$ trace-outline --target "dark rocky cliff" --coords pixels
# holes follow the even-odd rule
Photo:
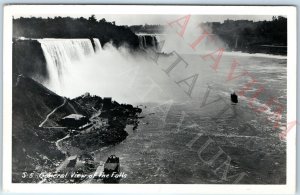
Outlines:
[[[21,74],[24,76],[30,77],[41,82],[42,82],[48,79],[49,77],[47,69],[46,60],[43,53],[41,46],[41,44],[36,40],[13,40],[13,53],[12,51],[13,57],[12,61],[13,63],[13,80],[15,80],[17,76]]]
[[[127,124],[138,125],[138,119],[137,114],[141,112],[141,109],[135,108],[131,105],[122,104],[112,101],[108,107],[104,111],[105,103],[101,97],[86,95],[71,99],[59,96],[39,83],[30,78],[18,75],[13,84],[13,107],[12,142],[13,182],[19,183],[36,182],[41,181],[38,177],[22,179],[22,172],[35,173],[39,174],[44,171],[49,172],[55,172],[57,167],[66,157],[56,145],[56,141],[68,136],[72,139],[72,146],[77,147],[81,150],[89,152],[96,150],[102,147],[121,142],[127,137],[128,133],[124,130]],[[85,116],[88,120],[86,125],[82,128],[63,126],[60,121],[64,117],[72,114]],[[107,120],[107,124],[98,126],[104,121],[102,120]],[[85,132],[88,127],[89,131]]]

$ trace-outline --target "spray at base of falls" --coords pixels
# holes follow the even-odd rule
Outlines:
[[[152,80],[158,80],[165,77],[164,72],[157,68],[156,69],[153,61],[145,56],[138,53],[132,53],[129,48],[123,47],[116,48],[112,44],[108,43],[102,48],[99,40],[93,39],[96,52],[94,52],[91,40],[87,39],[39,39],[47,64],[47,68],[49,75],[48,81],[41,83],[59,95],[71,98],[79,96],[87,92],[103,97],[111,97],[115,100],[122,103],[133,103],[155,99],[153,96],[158,94],[148,93],[149,89],[148,86],[152,85]]]

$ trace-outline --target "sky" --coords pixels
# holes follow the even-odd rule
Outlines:
[[[96,15],[96,18],[99,20],[103,18],[107,21],[111,22],[115,21],[116,25],[134,25],[155,24],[161,24],[163,25],[178,18],[182,17],[183,16],[175,15],[125,15],[117,14],[119,15],[113,14],[115,15]],[[199,21],[199,23],[204,22],[222,22],[227,19],[236,20],[251,20],[255,21],[272,20],[272,15],[218,15],[192,15],[192,19]],[[33,17],[31,16],[38,17],[46,18],[48,17],[52,18],[59,15],[23,15],[22,14],[22,17]],[[87,18],[91,16],[89,15],[60,15],[62,17],[67,17],[67,16],[76,18],[83,17]],[[13,18],[19,18],[21,15],[17,15]]]
[[[129,25],[150,24],[165,24],[170,21],[177,20],[175,19],[179,18],[183,16],[169,15],[138,15],[140,16],[134,15],[107,15],[106,14],[105,19],[110,22],[115,21],[117,25]],[[230,15],[225,16],[223,15],[194,15],[193,18],[197,18],[200,22],[222,22],[227,19],[236,20],[251,20],[255,21],[272,20],[273,15],[258,16],[260,15]],[[104,15],[97,15],[96,18],[98,19],[102,19]]]

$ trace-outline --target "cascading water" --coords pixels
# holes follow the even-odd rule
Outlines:
[[[166,100],[169,96],[158,93],[153,93],[152,80],[156,82],[160,85],[170,84],[171,81],[166,77],[165,72],[158,68],[152,68],[158,66],[155,62],[149,58],[145,58],[146,54],[132,53],[128,48],[123,46],[118,48],[114,47],[111,43],[106,43],[103,49],[98,41],[93,39],[39,39],[38,42],[40,43],[46,62],[48,77],[48,81],[39,81],[47,88],[61,96],[72,98],[77,97],[87,92],[103,97],[113,97],[117,102],[132,103],[140,103],[141,100],[149,102],[158,102]],[[148,49],[152,46],[151,36],[140,38],[147,41]],[[173,63],[168,59],[163,59],[168,64]],[[183,98],[179,94],[178,98]],[[97,50],[99,46],[100,52]]]
[[[95,38],[93,38],[93,39],[95,46],[95,51],[97,52],[102,50],[102,49],[99,39]]]
[[[56,92],[57,92],[61,89],[61,85],[63,85],[64,77],[72,67],[74,63],[83,59],[95,53],[91,41],[88,39],[38,39],[38,41],[41,45],[47,64],[47,68],[49,75],[49,81],[45,85]],[[95,45],[95,50],[100,52],[101,48],[100,42],[98,39],[94,39]]]
[[[144,34],[140,34],[142,35],[138,35],[139,41],[139,45],[140,49],[146,49],[150,47],[152,47],[156,48],[157,46],[157,41],[156,36]]]
[[[145,49],[146,48],[145,41],[144,42],[145,37],[143,36],[138,36],[139,40],[139,48],[141,49]]]
[[[147,44],[146,37],[145,36],[141,37],[143,38],[143,42],[144,48],[147,48]]]
[[[152,45],[155,49],[157,46],[157,41],[155,36],[152,36],[152,40],[151,38],[152,42]]]

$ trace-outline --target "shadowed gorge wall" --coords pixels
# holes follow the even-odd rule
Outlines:
[[[13,80],[14,78],[14,81],[19,74],[33,78],[42,82],[48,80],[49,76],[47,69],[46,59],[45,58],[42,50],[41,45],[37,40],[17,40],[19,41],[14,40],[13,43],[13,60],[12,58],[13,64]]]

